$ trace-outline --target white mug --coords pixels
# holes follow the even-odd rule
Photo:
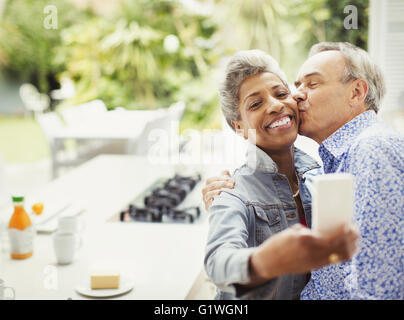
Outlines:
[[[5,284],[4,280],[0,279],[0,300],[10,299],[13,300],[15,299],[15,292],[13,288],[11,287],[7,287],[3,284]],[[9,297],[5,296],[5,293],[7,289],[12,291],[12,297]]]
[[[72,233],[62,232],[58,231],[53,235],[53,239],[54,249],[56,257],[58,264],[64,265],[66,264],[70,264],[73,260],[75,252],[81,245],[81,243],[78,234]]]
[[[78,217],[75,215],[66,215],[68,216],[63,216],[58,219],[58,232],[67,233],[77,233],[81,232],[84,226],[82,221],[80,221]]]

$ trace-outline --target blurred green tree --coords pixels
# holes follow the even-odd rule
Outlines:
[[[283,50],[283,56],[280,62],[282,68],[287,75],[289,80],[293,81],[297,71],[301,64],[306,60],[308,52],[313,44],[324,41],[341,42],[350,42],[366,50],[367,46],[369,11],[369,0],[289,0],[286,6],[286,10],[278,10],[280,25],[280,33]],[[346,29],[344,26],[344,21],[348,14],[344,12],[344,8],[349,5],[356,6],[358,15],[357,19],[358,23],[358,29]]]
[[[302,42],[304,42],[307,50],[315,43],[323,41],[328,41],[349,42],[367,50],[368,21],[369,15],[369,0],[291,0],[289,15],[289,21],[294,23],[296,32],[299,32]],[[344,21],[348,14],[343,11],[349,5],[357,7],[357,15],[358,29],[346,29],[344,26]]]
[[[213,15],[220,27],[219,32],[222,40],[221,43],[226,48],[228,53],[232,53],[236,50],[260,49],[269,53],[277,60],[282,61],[284,45],[282,40],[283,36],[281,33],[281,23],[282,15],[286,13],[288,5],[286,1],[266,0],[252,0],[248,1],[242,0],[216,0],[215,5],[216,9]]]
[[[7,1],[4,10],[2,20],[0,20],[0,67],[3,73],[9,76],[23,81],[27,81],[32,83],[42,92],[48,93],[49,91],[58,87],[57,73],[63,70],[63,64],[55,65],[53,60],[54,50],[60,43],[60,31],[84,19],[89,15],[89,11],[79,10],[69,2],[64,0],[54,0],[51,4],[57,7],[58,19],[58,25],[57,29],[47,29],[44,25],[44,20],[46,16],[43,9],[50,4],[48,0],[14,0],[12,1]]]
[[[189,124],[204,126],[211,122],[209,114],[214,115],[218,104],[217,90],[207,93],[201,91],[201,86],[211,74],[212,70],[211,66],[215,64],[221,54],[220,48],[213,37],[218,27],[207,16],[191,10],[178,1],[146,0],[134,1],[124,0],[116,13],[108,17],[97,16],[63,30],[61,44],[57,50],[56,65],[66,62],[65,70],[61,75],[73,79],[77,88],[75,98],[68,103],[79,103],[98,98],[103,100],[109,109],[121,106],[130,109],[151,109],[168,106],[175,101],[184,100],[187,105],[185,117]],[[190,88],[200,88],[199,93]]]
[[[74,79],[77,95],[66,104],[79,103],[101,98],[110,109],[120,106],[130,109],[168,107],[173,101],[184,100],[187,106],[182,128],[220,127],[220,111],[217,90],[218,79],[225,57],[239,50],[257,48],[268,52],[276,58],[288,76],[292,81],[299,66],[306,58],[311,45],[320,41],[348,41],[366,49],[367,37],[369,0],[291,0],[287,1],[263,0],[195,0],[191,1],[169,0],[116,0],[118,9],[105,15],[96,14],[91,10],[79,9],[68,0],[52,0],[58,11],[58,30],[43,28],[44,9],[49,0],[7,0],[3,18],[0,22],[0,68],[9,74],[34,84],[44,93],[56,88],[58,79],[65,76]],[[343,9],[349,4],[358,8],[358,29],[345,30],[343,23],[346,16]]]

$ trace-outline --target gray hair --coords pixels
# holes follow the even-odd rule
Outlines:
[[[246,50],[244,51],[240,51],[233,55],[227,65],[225,72],[224,80],[221,83],[219,92],[222,112],[227,122],[232,129],[235,130],[232,125],[232,121],[240,120],[241,116],[239,110],[239,90],[242,83],[247,77],[265,72],[269,72],[274,74],[280,78],[287,88],[289,88],[285,75],[274,58],[268,54],[260,50]]]
[[[377,114],[381,101],[385,94],[385,83],[383,75],[380,69],[371,59],[368,53],[364,50],[348,42],[322,42],[312,46],[309,53],[309,57],[321,52],[335,50],[340,51],[344,58],[346,66],[341,79],[342,83],[347,83],[352,80],[361,78],[365,80],[369,87],[365,102],[369,109],[373,109]]]

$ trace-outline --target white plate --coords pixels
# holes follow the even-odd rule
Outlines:
[[[76,286],[75,290],[79,293],[86,296],[95,297],[110,297],[126,293],[130,291],[134,286],[133,280],[129,278],[125,277],[125,278],[121,277],[120,281],[120,285],[118,289],[91,289],[90,281],[88,276],[88,280]]]

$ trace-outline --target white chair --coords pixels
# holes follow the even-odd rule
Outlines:
[[[89,127],[94,122],[95,122],[109,111],[102,100],[97,99],[80,105],[68,107],[61,110],[60,113],[67,127],[72,128]],[[107,148],[114,149],[116,144],[116,143],[107,140],[89,139],[86,140],[82,139],[80,141],[76,141],[76,147],[83,156],[85,153],[97,155],[97,150],[101,153],[110,153]]]
[[[102,101],[96,100],[86,104],[61,110],[62,120],[55,112],[38,115],[37,120],[44,132],[51,150],[52,164],[52,176],[57,177],[60,167],[76,166],[102,153],[115,154],[129,154],[146,155],[152,143],[148,139],[151,132],[155,129],[163,130],[171,144],[165,144],[163,148],[171,148],[166,152],[172,152],[172,139],[178,137],[178,124],[185,108],[185,103],[177,103],[166,109],[153,110],[153,115],[150,117],[149,111],[139,111],[139,116],[136,111],[118,111],[114,112],[108,111]],[[83,128],[89,133],[93,129],[97,132],[104,123],[107,127],[113,121],[113,125],[104,132],[112,132],[111,136],[104,134],[101,139],[96,135],[83,135]],[[120,125],[130,131],[127,138],[124,133],[123,138],[114,136],[115,131],[111,131],[112,128],[120,129]],[[132,120],[136,122],[137,116],[145,119],[140,129],[139,122],[133,124],[134,128],[139,128],[140,137],[135,133],[131,138]],[[65,142],[68,138],[75,142],[74,149],[70,150],[65,150]],[[98,122],[94,128],[90,127],[94,122]],[[142,112],[146,112],[149,116],[145,116]]]
[[[67,126],[72,127],[76,127],[85,124],[94,119],[104,114],[108,111],[103,101],[99,100],[95,100],[76,106],[72,106],[64,108],[60,111],[61,115]]]
[[[151,147],[157,142],[153,140],[153,131],[159,136],[164,135],[164,140],[168,143],[160,146],[165,150],[161,150],[162,154],[170,155],[172,152],[176,152],[176,147],[175,142],[179,143],[179,122],[183,115],[185,108],[185,103],[181,101],[171,105],[170,108],[157,110],[160,112],[160,116],[147,124],[141,135],[133,147],[131,148],[130,153],[138,155],[147,155]]]
[[[45,94],[40,93],[35,86],[29,83],[25,83],[19,88],[19,93],[22,100],[27,111],[33,113],[35,117],[43,112],[49,108],[50,104],[50,98]]]
[[[179,102],[173,104],[168,108],[168,112],[170,116],[173,121],[180,121],[182,117],[185,110],[186,105],[185,104],[183,101],[179,101]]]
[[[74,153],[70,152],[70,159],[62,161],[56,160],[55,163],[55,168],[54,175],[59,167],[64,166],[73,166],[78,165],[102,153],[118,153],[123,148],[119,142],[102,139],[91,138],[93,139],[74,139]],[[103,101],[98,99],[80,105],[63,108],[60,112],[67,129],[78,129],[89,126],[98,119],[106,114],[108,110]],[[53,145],[57,149],[63,147],[60,145]]]
[[[53,100],[58,100],[60,101],[71,98],[75,95],[75,88],[74,83],[71,79],[67,78],[62,78],[60,81],[60,89],[51,90],[50,95]]]
[[[99,145],[94,144],[80,145],[76,145],[74,149],[73,148],[67,149],[65,144],[65,140],[57,138],[59,133],[63,131],[66,127],[59,116],[56,112],[47,112],[49,113],[38,114],[36,119],[42,130],[49,145],[52,165],[52,178],[56,178],[58,175],[61,168],[76,166],[81,164],[100,153],[99,150]]]
[[[59,170],[62,166],[68,163],[70,166],[71,162],[68,161],[69,157],[68,155],[65,150],[64,142],[59,140],[55,139],[55,137],[64,127],[64,125],[57,113],[53,112],[46,113],[36,115],[36,120],[40,126],[48,143],[50,150],[51,159],[52,167],[52,178],[56,178]]]

